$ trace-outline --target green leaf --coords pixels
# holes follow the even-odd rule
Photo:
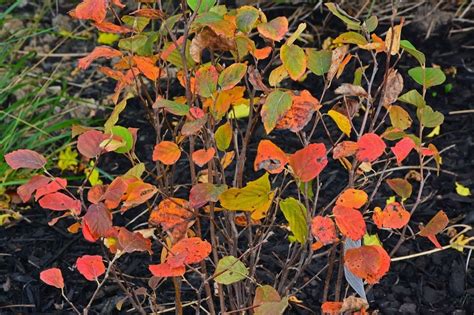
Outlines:
[[[307,197],[311,199],[314,197],[313,186],[313,180],[312,180],[308,182],[302,182],[300,181],[298,185],[299,190],[302,194],[306,194],[307,193]],[[306,190],[306,184],[307,186],[307,192]]]
[[[108,33],[99,32],[99,37],[98,35],[97,42],[100,44],[111,45],[120,39],[120,34]]]
[[[286,44],[281,47],[280,56],[282,62],[289,75],[292,80],[298,80],[305,73],[306,69],[306,56],[303,49],[296,45],[287,46]]]
[[[438,68],[427,68],[417,67],[409,70],[408,73],[412,79],[416,81],[419,84],[427,88],[438,85],[443,84],[446,79],[446,77],[442,70]]]
[[[441,113],[437,111],[432,111],[434,110],[428,105],[421,108],[418,108],[417,112],[417,116],[422,125],[429,128],[434,128],[442,124],[444,120],[444,115]]]
[[[347,25],[348,29],[357,30],[361,30],[360,21],[352,17],[343,10],[336,4],[332,3],[325,3],[325,5],[329,10],[331,12],[337,17],[341,20]]]
[[[424,66],[426,62],[425,54],[415,48],[410,41],[406,40],[401,40],[400,43],[400,47],[410,54],[412,56],[419,62],[421,66]]]
[[[222,90],[227,90],[232,88],[240,82],[244,76],[247,70],[247,65],[246,65],[242,63],[234,63],[228,67],[223,70],[220,74],[218,79],[218,83]]]
[[[399,196],[404,199],[408,199],[412,194],[413,188],[412,190],[412,186],[406,179],[402,178],[394,178],[392,179],[387,179],[386,181],[390,188]]]
[[[165,98],[161,98],[157,100],[156,101],[153,105],[154,108],[164,108],[169,112],[175,115],[180,116],[184,116],[188,114],[190,109],[188,105],[169,100],[163,99]]]
[[[146,169],[145,164],[143,163],[138,163],[127,171],[124,175],[127,176],[134,176],[137,178],[141,178]]]
[[[334,39],[333,43],[338,44],[350,44],[361,45],[365,45],[368,43],[365,37],[360,34],[356,32],[347,32],[340,35],[335,39]]]
[[[280,201],[280,208],[289,224],[290,229],[293,234],[295,240],[303,245],[306,241],[308,236],[307,215],[307,211],[304,205],[293,197],[290,197]]]
[[[119,41],[118,46],[121,49],[129,51],[136,53],[141,49],[147,44],[148,38],[146,35],[136,35],[128,38],[124,38]]]
[[[249,272],[248,268],[243,264],[240,260],[233,256],[225,256],[219,260],[214,275],[218,275],[214,278],[217,283],[229,285],[244,279],[248,276]]]
[[[118,136],[119,137],[123,140],[125,144],[122,146],[116,149],[115,152],[120,153],[126,153],[130,151],[132,149],[133,145],[133,137],[131,133],[127,128],[120,126],[113,126],[110,131],[114,136]]]
[[[254,27],[256,22],[259,17],[259,12],[256,8],[249,6],[244,6],[237,9],[236,22],[238,29],[243,32],[246,33],[250,32],[253,28]]]
[[[398,98],[401,101],[415,106],[419,108],[426,106],[426,103],[421,94],[416,90],[410,90],[410,91],[402,95]]]
[[[187,3],[190,8],[194,11],[198,10],[198,13],[208,12],[215,4],[216,2],[216,0],[187,0]]]
[[[215,135],[215,139],[217,148],[221,151],[226,151],[228,147],[229,147],[232,140],[232,128],[229,122],[226,122],[226,123],[222,125],[216,130]]]
[[[136,16],[138,17],[126,15],[121,18],[121,20],[128,26],[129,26],[135,30],[139,31],[137,32],[142,32],[149,23],[150,19],[146,17],[144,17]]]
[[[286,114],[292,104],[292,100],[291,96],[287,93],[280,90],[275,90],[268,95],[262,107],[261,114],[264,127],[268,135],[273,129],[274,129],[278,120]]]
[[[376,245],[377,246],[382,246],[382,244],[377,234],[375,234],[371,235],[366,233],[363,237],[363,244],[366,246]]]
[[[329,71],[331,65],[332,55],[332,51],[322,50],[318,51],[314,49],[307,49],[307,56],[308,60],[307,62],[307,66],[310,71],[319,76],[323,75]]]
[[[364,23],[367,31],[369,33],[373,32],[377,27],[378,25],[378,20],[377,16],[373,15],[371,17],[367,19]]]

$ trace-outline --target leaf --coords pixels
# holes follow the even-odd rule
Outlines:
[[[344,259],[344,263],[352,273],[361,278],[365,279],[370,284],[378,283],[381,278],[388,272],[390,265],[390,258],[386,251],[380,246],[371,245],[369,246],[362,246],[358,248],[347,249]]]
[[[54,178],[53,180],[46,184],[36,189],[35,199],[38,200],[43,196],[48,194],[53,193],[66,188],[67,184],[67,180],[62,178]]]
[[[291,46],[299,37],[304,31],[306,29],[307,25],[306,23],[300,23],[297,28],[295,32],[288,38],[285,44]]]
[[[386,85],[385,92],[384,92],[382,104],[386,106],[390,105],[395,102],[400,94],[403,90],[403,77],[396,71],[398,70],[391,70],[388,75],[387,79],[386,80]]]
[[[190,208],[188,210],[188,203],[186,200],[179,198],[168,198],[161,201],[152,211],[150,215],[149,222],[152,225],[161,225],[162,229],[170,234],[176,240],[178,240],[185,236],[188,226],[192,226],[194,215]],[[198,205],[190,205],[193,207]],[[193,203],[198,202],[193,200]]]
[[[357,151],[359,147],[357,143],[352,141],[342,141],[336,145],[333,151],[333,157],[334,159],[338,159],[354,155]]]
[[[356,156],[357,160],[361,162],[372,162],[379,158],[383,154],[386,147],[385,143],[379,136],[374,133],[366,133],[359,139],[357,143],[358,147],[358,152],[357,150]]]
[[[419,235],[425,237],[427,237],[437,248],[441,248],[441,246],[437,240],[436,238],[436,234],[437,234],[444,230],[447,226],[449,222],[449,220],[447,216],[444,211],[441,210],[437,212],[437,213],[427,224],[426,226],[420,229]]]
[[[333,315],[331,314],[339,314],[343,303],[341,302],[325,301],[321,306],[321,310],[323,314],[327,314],[326,313]]]
[[[149,269],[152,274],[156,277],[173,277],[182,276],[184,275],[186,270],[184,265],[175,267],[172,267],[169,263],[165,263],[167,262],[156,265],[149,265]]]
[[[307,219],[307,210],[305,206],[300,202],[292,197],[290,197],[280,201],[279,206],[289,224],[290,229],[293,234],[289,237],[291,242],[293,239],[302,244],[305,244],[308,236]]]
[[[153,153],[153,161],[159,161],[166,165],[172,165],[176,163],[179,159],[181,155],[181,151],[179,147],[173,142],[169,141],[163,141],[161,142],[155,146]]]
[[[391,179],[387,179],[386,181],[389,186],[396,194],[404,199],[406,199],[410,197],[412,193],[412,186],[406,179],[400,178],[395,178]]]
[[[382,244],[377,234],[369,235],[371,234],[365,234],[363,238],[363,244],[366,245],[373,245],[382,246]]]
[[[248,268],[237,258],[233,256],[225,256],[220,259],[217,265],[216,269],[214,273],[214,279],[217,283],[221,284],[228,285],[232,284],[244,279],[248,276],[249,272]]]
[[[193,162],[200,167],[202,167],[209,162],[210,162],[215,155],[215,149],[211,147],[212,148],[206,149],[201,149],[193,152],[192,157]]]
[[[457,194],[461,196],[466,197],[471,196],[471,193],[469,188],[461,184],[462,183],[455,182],[455,189]]]
[[[89,281],[97,281],[100,276],[105,273],[105,266],[103,262],[102,257],[98,255],[86,255],[79,257],[76,261],[77,270]]]
[[[163,15],[161,11],[152,9],[141,9],[131,12],[136,16],[125,15],[120,18],[125,24],[129,26],[133,29],[138,32],[142,32],[150,22],[150,17],[155,19],[159,18],[163,18]]]
[[[338,112],[334,110],[329,110],[328,114],[334,121],[340,130],[349,137],[350,137],[351,129],[352,129],[351,124],[349,118],[345,115]]]
[[[398,166],[399,164],[400,166],[402,162],[416,146],[415,142],[409,137],[404,137],[403,139],[398,142],[397,142],[395,146],[391,148],[392,151],[396,157]]]
[[[141,252],[146,250],[150,255],[152,254],[151,247],[151,240],[144,238],[142,234],[138,232],[132,232],[123,227],[118,228],[116,239],[117,238],[118,243],[117,248],[120,252],[127,253],[132,253],[137,251]]]
[[[205,28],[195,36],[191,42],[189,49],[189,54],[193,61],[197,62],[201,62],[201,54],[204,49],[208,49],[214,51],[230,51],[236,49],[236,42],[234,39],[226,37],[222,35],[218,35],[215,31],[209,28]]]
[[[92,237],[86,240],[94,242],[101,237],[105,237],[110,228],[112,228],[112,215],[102,202],[97,204],[93,204],[89,206],[86,213],[82,218],[82,224],[84,230],[84,225],[87,225],[88,236]]]
[[[415,106],[419,108],[426,106],[426,103],[421,94],[416,90],[410,90],[410,91],[400,96],[398,99],[399,100],[403,102],[408,103]]]
[[[341,20],[345,23],[348,29],[357,30],[361,30],[360,21],[352,17],[339,7],[337,4],[333,3],[325,3],[325,5],[329,10],[332,13]]]
[[[112,209],[117,208],[128,189],[128,184],[134,184],[131,182],[127,183],[125,180],[120,177],[116,177],[112,182],[107,188],[101,199],[102,201],[103,199],[105,204],[108,209]]]
[[[103,21],[101,22],[92,24],[101,32],[102,32],[109,34],[124,34],[133,32],[134,31],[130,28],[125,26],[117,25],[113,23],[107,21]]]
[[[198,183],[192,187],[189,197],[189,203],[190,207],[195,208],[199,208],[203,206],[209,202],[217,202],[219,199],[219,195],[227,189],[227,185],[216,185],[209,183]]]
[[[124,201],[122,205],[121,211],[122,213],[131,208],[139,205],[145,202],[151,198],[157,193],[158,189],[154,185],[144,182],[140,179],[133,179],[133,181],[128,184],[127,189],[122,199]]]
[[[314,49],[306,49],[307,57],[307,66],[310,71],[319,76],[323,75],[329,71],[331,65],[332,55],[332,51],[326,50],[320,50],[318,51]]]
[[[331,82],[338,72],[341,65],[344,61],[344,59],[348,51],[349,46],[348,45],[344,45],[336,48],[332,51],[331,57],[331,61],[329,69],[327,72],[327,80]]]
[[[365,37],[362,35],[356,32],[350,31],[352,32],[346,32],[341,34],[335,39],[333,41],[334,44],[350,44],[361,45],[365,45],[368,43]]]
[[[416,81],[419,84],[425,87],[425,88],[429,88],[433,86],[440,85],[444,83],[446,79],[446,77],[444,73],[441,69],[437,68],[429,68],[416,67],[409,70],[408,73],[412,79]]]
[[[68,196],[64,194],[59,192],[55,192],[47,195],[43,197],[39,200],[39,205],[43,208],[58,211],[73,210],[78,215],[81,211],[81,202]]]
[[[273,41],[279,41],[284,38],[284,37],[288,31],[288,21],[286,17],[278,17],[266,23],[261,23],[257,25],[257,29],[260,34],[264,37]]]
[[[51,286],[53,286],[59,289],[63,289],[64,287],[64,281],[61,270],[57,268],[49,268],[51,269],[47,269],[40,272],[40,279],[45,283]]]
[[[105,19],[107,11],[107,7],[108,1],[106,0],[84,0],[78,5],[77,5],[75,9],[68,13],[73,17],[79,19],[90,19],[96,22],[101,22]]]
[[[78,137],[77,148],[80,153],[87,158],[93,158],[97,156],[102,153],[103,149],[100,145],[107,137],[102,132],[95,130],[89,130],[82,134]]]
[[[342,85],[337,88],[334,92],[338,94],[346,96],[350,96],[367,97],[367,93],[364,88],[358,85],[355,85],[347,83],[343,83]]]
[[[346,265],[344,265],[344,275],[348,283],[356,293],[364,299],[367,300],[366,294],[365,292],[363,280],[359,277],[355,275],[348,269]],[[346,239],[344,243],[344,252],[345,254],[348,249],[356,248],[360,248],[361,246],[361,242],[360,240],[356,241],[354,241],[350,239]]]
[[[288,305],[288,298],[286,297],[282,299],[276,290],[272,287],[268,285],[258,286],[255,292],[255,295],[253,303],[254,311],[254,315],[282,315],[287,307]]]
[[[433,109],[429,106],[427,105],[425,106],[417,109],[417,116],[421,124],[426,127],[430,128],[434,128],[440,125],[444,122],[444,115],[441,113],[437,111],[433,111]]]
[[[398,229],[402,228],[407,225],[409,221],[411,216],[409,212],[398,202],[391,202],[386,205],[383,211],[378,207],[375,208],[373,216],[373,220],[379,229],[383,228]]]
[[[77,151],[72,149],[71,146],[67,146],[65,149],[60,151],[57,164],[58,168],[62,171],[69,170],[74,171],[78,165],[79,163],[78,158],[77,160],[78,153]]]
[[[292,93],[292,103],[290,108],[283,117],[278,120],[275,129],[288,129],[295,133],[298,132],[304,128],[312,118],[314,112],[320,109],[322,106],[318,100],[314,97],[311,94],[308,90],[304,90],[300,91],[296,91]]]
[[[366,192],[362,190],[350,188],[348,188],[338,197],[336,201],[336,205],[340,205],[340,206],[352,208],[359,209],[368,201],[368,196]]]
[[[126,128],[121,126],[113,126],[111,129],[111,133],[114,137],[118,137],[122,139],[122,141],[123,145],[113,151],[117,153],[122,153],[120,154],[128,153],[133,147],[134,142],[133,137],[129,129]]]
[[[211,65],[207,66],[200,67],[196,72],[195,76],[196,80],[196,91],[200,96],[205,97],[211,97],[216,90],[217,89],[218,75],[217,71],[215,67]]]
[[[228,90],[232,88],[239,83],[247,72],[247,65],[242,63],[234,63],[228,67],[223,70],[219,75],[218,79],[218,83],[222,90]]]
[[[243,6],[238,8],[237,9],[236,21],[237,27],[242,32],[246,33],[250,32],[254,27],[260,15],[259,10],[251,6]]]
[[[400,24],[389,28],[386,35],[385,39],[385,43],[386,51],[391,53],[389,54],[394,55],[395,55],[399,53],[400,45],[401,34],[403,23],[403,19]]]
[[[364,21],[364,24],[366,28],[367,32],[371,33],[372,32],[377,28],[378,24],[378,20],[377,16],[373,15],[368,18],[368,19]]]
[[[232,140],[232,127],[230,123],[226,121],[226,123],[218,127],[215,133],[215,139],[217,148],[221,151],[226,151],[229,147]]]
[[[84,70],[88,68],[92,62],[99,58],[103,58],[110,59],[116,57],[121,57],[122,53],[119,51],[110,47],[106,46],[97,46],[99,47],[95,47],[93,51],[88,55],[78,60],[78,68]]]
[[[288,159],[285,153],[277,146],[269,140],[260,140],[257,150],[257,155],[254,162],[254,170],[256,171],[264,169],[271,174],[276,174],[281,173],[284,169],[285,165],[288,163]]]
[[[193,237],[191,238],[185,238],[181,240],[171,247],[169,254],[166,260],[172,267],[177,267],[181,265],[198,263],[202,261],[207,258],[212,250],[210,243],[197,237]]]
[[[233,210],[252,211],[252,219],[257,220],[264,218],[272,202],[274,196],[274,192],[271,189],[269,178],[269,174],[265,173],[262,177],[254,181],[250,181],[244,188],[231,188],[222,193],[219,197],[220,202],[223,207],[228,210]]]
[[[261,111],[261,115],[265,130],[268,134],[274,129],[276,125],[278,120],[285,116],[285,115],[290,108],[292,104],[292,100],[291,95],[287,93],[280,90],[275,90],[268,95],[262,107]]]
[[[186,104],[179,103],[175,101],[167,100],[163,98],[158,98],[153,105],[153,108],[163,108],[167,111],[175,115],[180,116],[184,116],[188,114],[190,109],[188,105]]]
[[[51,180],[47,177],[42,175],[34,175],[28,182],[22,185],[17,188],[17,193],[20,197],[21,199],[24,203],[28,202],[31,198],[32,194],[39,188],[43,186],[48,184]]]
[[[280,54],[280,58],[291,79],[295,81],[300,79],[306,71],[306,56],[303,49],[296,45],[290,45],[286,44],[281,47]]]
[[[187,0],[187,3],[190,8],[194,11],[198,10],[198,13],[208,12],[215,4],[216,2],[216,0]]]
[[[121,39],[118,44],[118,47],[123,50],[129,51],[133,53],[137,53],[137,54],[143,50],[147,44],[148,40],[149,40],[148,36],[140,34],[141,35],[135,35],[131,37]]]
[[[406,51],[416,59],[420,64],[420,66],[424,67],[426,62],[425,54],[415,48],[412,43],[407,40],[401,40],[400,43],[400,47]]]
[[[44,156],[34,151],[26,149],[21,149],[9,153],[5,155],[5,160],[8,165],[13,169],[25,168],[30,169],[41,169],[45,165],[47,161]]]
[[[337,226],[342,234],[347,237],[353,240],[360,240],[366,232],[366,225],[361,212],[355,209],[338,205],[333,208],[333,213],[335,217],[335,221]]]
[[[279,85],[279,83],[288,77],[288,72],[285,67],[284,65],[281,65],[272,70],[269,76],[268,83],[269,81],[270,86],[275,87]]]
[[[338,241],[338,240],[334,223],[330,217],[324,216],[315,216],[311,222],[311,231],[313,236],[320,242],[324,245],[331,244]]]
[[[133,56],[132,59],[135,62],[136,66],[141,73],[147,78],[153,81],[155,81],[161,76],[159,75],[164,75],[164,70],[162,70],[156,66],[155,67],[155,62],[152,58],[139,56]]]
[[[297,151],[289,157],[289,163],[293,170],[294,174],[299,180],[303,182],[307,182],[317,177],[326,166],[327,164],[326,149],[324,143],[313,143],[302,149]]]
[[[396,105],[392,105],[389,109],[389,115],[392,126],[400,130],[405,130],[409,128],[412,124],[412,120],[410,116],[407,111],[406,111],[400,106]]]

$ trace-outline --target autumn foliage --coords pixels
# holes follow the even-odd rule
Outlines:
[[[110,252],[106,255],[82,255],[74,267],[86,279],[101,285],[117,272],[121,257],[138,252],[150,255],[149,266],[140,266],[153,280],[171,278],[177,293],[190,274],[198,274],[205,307],[212,313],[253,309],[256,314],[279,314],[292,305],[287,296],[317,252],[332,265],[343,264],[339,272],[350,272],[362,287],[378,283],[390,271],[391,259],[399,249],[365,241],[379,234],[404,240],[407,229],[441,247],[436,237],[447,227],[449,220],[442,210],[422,228],[410,220],[420,200],[422,188],[429,169],[440,169],[440,151],[424,136],[443,122],[443,116],[427,104],[424,97],[428,88],[443,81],[430,73],[430,82],[419,79],[428,70],[444,76],[428,66],[424,54],[403,38],[403,18],[392,27],[379,26],[375,15],[364,21],[349,18],[334,4],[326,2],[326,8],[349,29],[321,47],[314,48],[300,40],[306,31],[306,24],[291,26],[285,16],[270,19],[259,9],[248,5],[235,9],[215,5],[215,0],[187,1],[188,6],[175,15],[149,1],[143,1],[136,7],[130,8],[120,1],[84,0],[69,14],[103,32],[121,34],[117,46],[97,46],[76,64],[80,71],[98,70],[116,84],[112,97],[114,108],[104,125],[95,127],[73,126],[78,152],[94,169],[103,167],[100,158],[113,152],[129,159],[129,170],[102,182],[90,182],[90,175],[77,185],[46,170],[47,160],[39,151],[19,150],[6,154],[5,159],[12,169],[32,169],[36,174],[16,190],[23,202],[36,201],[42,208],[59,212],[50,224],[65,220],[71,233],[81,233],[88,242],[103,244]],[[271,247],[275,232],[288,237],[290,265],[284,265],[275,288],[265,285],[260,277],[262,247]],[[119,125],[121,114],[131,102],[139,103],[156,137],[156,143],[147,143],[153,151],[143,160],[136,156],[142,130]],[[134,230],[129,226],[116,226],[117,216],[131,216],[132,209],[143,209],[146,229]],[[40,280],[63,291],[66,284],[58,267],[41,271]],[[323,187],[330,173],[329,169],[338,169],[336,195]],[[339,313],[344,304],[341,299],[333,302],[323,301],[323,312]],[[396,64],[409,60],[420,64],[406,73],[395,69]],[[321,88],[303,89],[297,88],[306,80],[319,80]],[[396,167],[409,164],[417,176],[407,176]],[[419,83],[418,88],[406,91],[403,83],[408,80]],[[383,191],[393,192],[393,199],[387,202]],[[360,297],[364,296],[354,283],[348,283]],[[364,312],[368,305],[359,308],[348,310]],[[378,60],[380,69],[371,67]],[[134,301],[134,307],[144,309]]]

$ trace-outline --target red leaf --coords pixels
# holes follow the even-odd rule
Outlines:
[[[212,249],[210,243],[197,237],[190,238],[186,238],[181,240],[177,243],[170,249],[170,253],[166,261],[172,267],[177,267],[186,264],[191,264],[198,263],[208,257]]]
[[[105,58],[110,59],[114,57],[118,57],[123,56],[121,52],[113,48],[106,46],[99,46],[94,48],[94,49],[90,54],[78,60],[78,67],[83,70],[87,69],[93,61],[99,58]]]
[[[107,137],[102,132],[95,130],[91,130],[82,134],[78,137],[77,148],[81,154],[90,159],[95,157],[99,155],[103,150],[100,145]]]
[[[373,245],[369,246],[362,246],[358,248],[352,248],[347,250],[344,258],[344,262],[348,269],[355,275],[366,280],[370,284],[378,283],[381,278],[388,272],[390,265],[390,258],[386,251],[380,246]]]
[[[56,178],[44,186],[37,188],[35,198],[37,200],[43,196],[49,194],[53,193],[66,188],[67,186],[67,180],[62,178]]]
[[[149,265],[149,269],[152,274],[157,277],[170,277],[181,276],[185,274],[185,270],[186,270],[184,265],[176,267],[172,267],[170,264],[165,262],[165,263],[160,264],[156,265]]]
[[[340,231],[343,235],[348,237],[353,240],[357,240],[361,239],[366,232],[366,225],[361,212],[352,208],[336,205],[333,209],[333,215],[334,213],[336,223]]]
[[[362,207],[368,200],[368,195],[362,190],[355,189],[349,188],[344,191],[338,198],[336,202],[336,205],[338,205],[346,207],[358,209]]]
[[[130,28],[123,26],[117,25],[107,21],[103,21],[98,23],[94,23],[94,25],[99,31],[107,33],[112,33],[119,34],[130,33],[134,31]]]
[[[210,161],[214,157],[215,153],[215,149],[214,148],[210,148],[208,149],[201,149],[194,152],[193,151],[192,158],[193,162],[200,167],[202,167]]]
[[[51,286],[53,286],[57,288],[62,289],[64,288],[64,281],[61,270],[57,268],[51,268],[49,269],[43,270],[40,274],[40,279],[45,283]]]
[[[96,22],[101,22],[105,19],[106,15],[107,5],[108,0],[84,0],[78,5],[77,5],[75,9],[69,12],[72,17],[79,19],[90,19]]]
[[[337,314],[339,314],[343,304],[342,302],[337,302],[327,301],[322,304],[321,309],[322,313],[327,313],[332,315]]]
[[[265,169],[267,171],[272,174],[277,174],[283,171],[285,166],[288,162],[288,158],[286,154],[276,145],[272,141],[268,140],[261,140],[258,146],[256,158],[254,162],[254,170],[257,171],[261,169]]]
[[[87,280],[92,281],[96,281],[101,275],[105,273],[105,266],[103,262],[102,257],[98,255],[86,255],[79,257],[76,261],[77,269]]]
[[[126,191],[127,191],[128,185],[121,177],[116,177],[112,182],[107,188],[103,196],[102,195],[102,200],[104,200],[104,202],[108,209],[113,209],[117,208],[120,203],[121,200]]]
[[[88,201],[94,204],[96,204],[102,201],[104,193],[105,193],[106,185],[101,185],[97,184],[97,185],[92,186],[89,190],[87,194]]]
[[[436,247],[441,248],[441,246],[437,240],[436,238],[436,234],[437,234],[444,230],[447,226],[449,222],[449,220],[447,216],[444,211],[440,210],[428,223],[425,227],[421,228],[419,235],[430,239]]]
[[[82,218],[83,230],[85,225],[87,225],[87,231],[95,242],[99,237],[104,237],[112,226],[112,215],[103,203],[99,203],[90,205],[86,213]]]
[[[143,237],[143,235],[138,232],[132,232],[123,227],[119,227],[117,238],[118,240],[118,244],[117,248],[122,251],[126,253],[131,253],[137,251],[147,251],[150,255],[152,254],[151,247],[151,241]]]
[[[26,149],[21,149],[9,153],[5,155],[5,160],[8,165],[15,170],[20,168],[35,169],[39,169],[43,167],[47,162],[45,158],[40,154],[34,151]]]
[[[314,237],[320,242],[325,245],[333,243],[338,240],[334,223],[329,217],[317,216],[312,219],[311,226],[311,231]]]
[[[404,137],[403,139],[398,142],[397,142],[395,146],[391,148],[392,151],[396,157],[398,166],[402,164],[401,163],[415,147],[416,145],[414,141],[410,138],[408,137]]]
[[[74,210],[76,214],[81,213],[81,202],[68,196],[64,194],[59,192],[54,192],[56,193],[49,194],[43,197],[39,201],[39,205],[43,208],[58,211],[70,210]]]
[[[22,185],[17,188],[17,192],[24,203],[28,202],[31,198],[32,194],[39,188],[49,183],[50,179],[48,177],[41,175],[35,175],[25,184]]]
[[[355,154],[359,148],[357,143],[352,141],[344,141],[338,144],[337,144],[333,151],[333,159],[339,159],[345,157],[351,156]]]
[[[300,179],[303,182],[307,182],[317,177],[327,164],[326,149],[323,143],[313,143],[302,149],[297,151],[289,157],[289,163],[296,177]]]
[[[209,183],[198,183],[192,187],[189,197],[189,203],[190,207],[194,208],[198,208],[204,206],[208,202],[217,202],[219,196],[223,191],[227,189],[227,185],[216,185]]]
[[[153,161],[159,161],[166,165],[172,165],[178,161],[181,155],[181,152],[179,148],[174,142],[166,141],[162,141],[156,145],[154,149],[152,159],[153,157]]]
[[[373,162],[383,154],[386,146],[383,140],[377,135],[373,133],[367,133],[362,136],[357,143],[358,147],[358,150],[356,154],[356,158],[361,162]]]
[[[399,202],[393,202],[387,205],[386,205],[383,211],[378,207],[374,208],[373,219],[375,223],[379,229],[384,228],[389,228],[398,229],[403,227],[409,222],[410,218],[410,214]]]

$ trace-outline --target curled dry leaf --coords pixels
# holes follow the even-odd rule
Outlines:
[[[398,98],[400,94],[403,90],[403,78],[397,71],[392,69],[389,73],[387,78],[385,91],[384,92],[382,104],[386,106],[393,104]]]
[[[254,170],[257,171],[261,169],[265,169],[267,171],[272,174],[277,174],[283,171],[285,166],[288,162],[288,157],[279,147],[269,140],[263,140],[258,144],[257,155],[254,164]]]
[[[26,149],[21,149],[9,153],[5,155],[5,160],[10,167],[16,170],[20,168],[35,169],[39,169],[43,167],[47,162],[45,158],[40,154],[34,151]]]
[[[192,225],[194,216],[192,211],[187,208],[188,204],[186,200],[179,198],[168,198],[161,201],[152,211],[148,222],[153,225],[161,225],[164,231],[168,232],[174,240],[178,240],[184,237],[188,228]]]
[[[98,255],[86,255],[79,257],[76,261],[77,270],[89,281],[96,281],[101,275],[105,273],[105,266],[103,262],[102,257]]]
[[[421,228],[419,234],[420,236],[427,237],[436,247],[440,248],[442,247],[438,241],[436,237],[436,233],[437,234],[444,230],[447,226],[449,222],[449,220],[445,212],[441,210],[428,222],[428,223],[425,227]]]
[[[361,162],[372,162],[379,158],[384,152],[386,145],[382,139],[377,134],[373,133],[366,133],[361,137],[357,143],[358,147],[358,150],[356,154],[356,158]]]
[[[338,240],[334,223],[329,217],[323,216],[317,216],[312,219],[311,224],[311,231],[314,237],[320,242],[324,245],[331,244]]]
[[[336,205],[338,205],[346,207],[358,209],[362,207],[368,200],[368,196],[366,192],[362,190],[350,188],[348,189],[347,189],[340,195],[336,201]]]
[[[333,151],[333,157],[334,159],[338,159],[354,155],[357,151],[358,149],[358,145],[356,142],[350,141],[344,141],[342,142],[337,144]]]
[[[326,149],[324,144],[320,143],[313,143],[302,149],[297,151],[289,157],[289,163],[295,175],[299,180],[303,182],[307,182],[317,177],[326,166],[328,162],[326,155]]]
[[[173,142],[169,141],[162,141],[156,145],[153,152],[153,161],[159,161],[166,165],[172,165],[176,163],[179,159],[181,155],[181,151],[179,147]]]
[[[343,83],[342,85],[338,87],[335,91],[336,95],[337,94],[348,96],[367,97],[368,94],[362,86],[350,84],[348,83]]]
[[[346,55],[348,51],[349,45],[345,45],[343,46],[338,47],[332,51],[331,64],[327,74],[327,79],[328,81],[332,81],[332,80],[337,73],[341,64],[342,64]]]
[[[200,167],[202,167],[210,161],[212,160],[212,159],[215,155],[215,149],[211,147],[212,148],[206,149],[201,149],[194,152],[193,151],[192,158],[193,162]]]
[[[363,246],[356,248],[347,249],[344,259],[344,264],[352,273],[360,278],[365,279],[370,284],[378,283],[381,278],[388,272],[390,265],[390,258],[386,251],[381,246],[373,245],[368,246]]]
[[[392,151],[396,157],[398,166],[399,164],[400,166],[402,162],[416,146],[415,142],[409,137],[404,137],[403,139],[398,142],[397,142],[395,146],[391,148]]]
[[[94,48],[94,49],[90,54],[78,60],[78,67],[83,70],[87,69],[93,61],[99,58],[105,58],[109,59],[122,56],[122,53],[118,50],[115,49],[108,46],[99,46]]]
[[[347,237],[355,241],[362,238],[366,232],[366,225],[361,212],[355,209],[338,205],[333,208],[333,212],[337,226],[342,234]]]
[[[234,39],[216,34],[211,28],[205,27],[195,36],[191,42],[190,47],[190,54],[193,60],[198,63],[201,61],[201,54],[204,49],[208,49],[214,51],[225,51],[223,52],[234,50],[236,46]]]
[[[374,208],[373,220],[379,229],[386,228],[399,229],[403,227],[409,222],[410,218],[410,214],[399,202],[393,202],[386,205],[383,211],[378,207]]]
[[[43,270],[40,274],[40,279],[45,283],[51,286],[53,286],[57,288],[62,289],[64,288],[64,281],[61,270],[57,268],[51,268],[49,269]]]
[[[322,106],[318,100],[314,97],[311,94],[308,90],[304,90],[300,91],[295,91],[291,93],[292,101],[291,106],[284,116],[278,119],[275,129],[288,129],[296,133],[302,130],[308,123],[311,119],[314,112],[319,110]]]

